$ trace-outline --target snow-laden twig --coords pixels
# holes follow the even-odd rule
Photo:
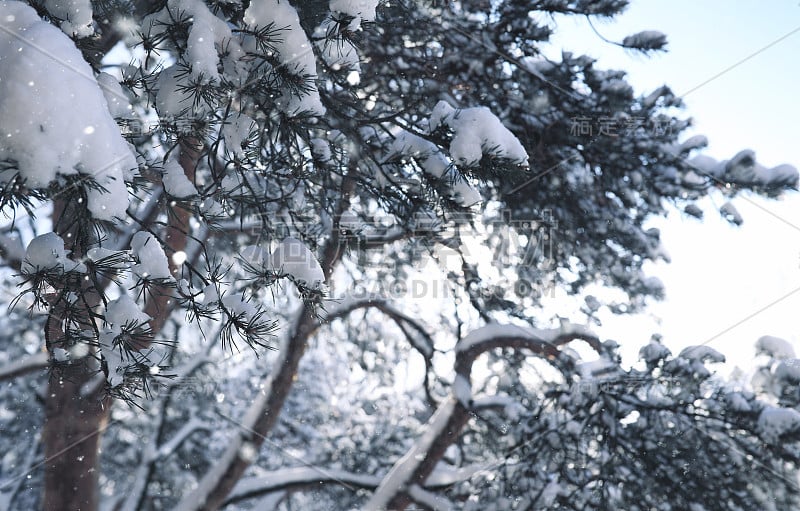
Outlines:
[[[355,310],[367,308],[373,308],[383,313],[405,330],[404,325],[409,327],[418,334],[418,336],[406,335],[409,341],[415,349],[427,359],[433,355],[434,343],[432,338],[423,324],[399,310],[392,304],[379,295],[374,295],[361,299],[344,301],[328,311],[324,318],[327,323],[343,317]]]
[[[200,431],[209,431],[212,429],[210,424],[196,417],[192,417],[192,419],[185,424],[166,442],[160,446],[155,454],[153,461],[166,458],[172,454],[194,433]]]

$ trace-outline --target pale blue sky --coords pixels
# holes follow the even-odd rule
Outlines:
[[[745,147],[753,147],[768,165],[778,164],[791,156],[799,130],[796,123],[800,121],[800,105],[793,96],[800,85],[799,54],[800,42],[800,2],[784,0],[727,2],[719,0],[633,0],[627,11],[613,22],[595,21],[595,28],[608,39],[620,41],[627,35],[646,29],[660,30],[668,35],[669,52],[646,57],[603,42],[592,32],[584,18],[558,17],[555,44],[594,56],[602,67],[626,70],[632,83],[641,91],[650,91],[666,82],[679,95],[696,88],[686,96],[687,110],[696,120],[698,132],[709,134],[711,155],[725,158]],[[795,30],[799,30],[744,62],[749,56]],[[733,69],[699,87],[703,83],[734,64]]]
[[[754,149],[760,162],[768,166],[790,163],[800,168],[800,103],[796,97],[800,83],[800,1],[746,1],[634,0],[626,13],[613,22],[595,22],[595,26],[606,39],[621,41],[625,36],[649,28],[667,33],[670,51],[647,58],[602,41],[583,19],[555,18],[558,28],[554,45],[597,57],[599,67],[625,69],[636,90],[647,93],[666,82],[678,96],[686,93],[687,112],[695,119],[696,132],[706,134],[711,141],[707,154],[724,160],[744,148]],[[684,346],[706,342],[729,356],[730,361],[745,367],[752,360],[754,340],[767,333],[787,338],[800,348],[797,318],[800,314],[800,292],[766,307],[800,287],[800,193],[789,193],[780,203],[747,197],[733,201],[746,220],[741,228],[730,227],[715,211],[725,201],[718,195],[702,204],[707,218],[701,223],[675,212],[665,221],[656,222],[673,263],[650,269],[665,282],[668,298],[638,318],[608,319],[599,333],[625,343],[629,358],[654,330],[665,334],[665,341],[674,351]],[[732,70],[713,78],[733,65]]]

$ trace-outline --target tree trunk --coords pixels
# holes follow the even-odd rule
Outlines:
[[[45,462],[43,510],[48,511],[94,511],[98,509],[99,499],[98,479],[99,473],[99,444],[102,432],[107,424],[110,399],[101,397],[97,392],[88,396],[82,396],[81,389],[92,377],[82,363],[73,371],[59,375],[53,374],[49,382],[45,408],[45,425],[43,431]]]
[[[51,371],[45,403],[45,422],[42,434],[45,458],[43,507],[45,511],[67,510],[74,511],[97,511],[99,503],[99,448],[100,434],[107,424],[109,399],[104,404],[100,394],[102,386],[92,385],[91,381],[98,372],[93,366],[97,361],[91,354]],[[74,214],[75,205],[62,200],[56,200],[53,207],[53,229],[64,239],[78,239],[75,235],[76,224],[71,218]],[[54,347],[64,347],[64,328],[65,310],[57,303],[51,303],[45,334],[49,355]],[[90,329],[91,321],[89,308],[96,306],[100,301],[96,290],[87,289],[85,297],[84,326]],[[67,249],[72,251],[72,257],[79,259],[87,249],[75,243],[67,245]]]
[[[112,400],[105,392],[104,385],[97,385],[93,380],[98,373],[91,365],[97,362],[89,355],[51,376],[45,401],[45,423],[42,436],[45,454],[43,510],[48,511],[96,511],[99,507],[100,440],[107,423]],[[187,244],[188,212],[181,210],[171,217],[164,237],[168,246],[174,250],[183,250]],[[164,292],[149,301],[145,310],[154,319],[149,323],[155,335],[162,329],[175,305]],[[181,144],[180,162],[188,178],[192,181],[201,147],[195,140],[184,140]],[[48,347],[63,336],[60,326],[61,318],[58,310],[52,310],[50,329],[47,333]],[[54,204],[53,223],[56,227],[69,206],[57,200]],[[85,247],[72,246],[72,258],[78,258],[85,252]],[[93,307],[100,303],[99,297],[95,291],[87,303]],[[65,239],[69,239],[69,232],[59,232]],[[174,272],[175,266],[170,257],[170,267]]]

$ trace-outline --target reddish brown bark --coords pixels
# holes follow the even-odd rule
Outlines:
[[[99,504],[99,448],[100,434],[107,424],[109,400],[102,399],[98,392],[83,390],[94,386],[89,383],[96,372],[90,366],[94,361],[92,357],[84,357],[51,373],[45,403],[45,420],[42,436],[45,455],[43,509],[47,511],[68,510],[95,511]],[[52,303],[45,334],[49,349],[61,345],[64,335],[63,324],[63,309],[56,303]],[[70,206],[62,201],[55,201],[52,221],[61,237],[69,240],[74,234],[75,224],[64,221]],[[96,292],[86,292],[86,326],[90,324],[88,307],[96,305],[99,301]],[[80,258],[86,248],[75,245],[70,247],[73,257]]]
[[[175,251],[184,250],[187,246],[191,212],[185,208],[176,207],[170,212],[168,222],[162,237],[166,245],[172,252],[167,251],[168,257]],[[153,318],[149,325],[153,333],[160,332],[177,304],[167,290],[158,290],[149,298],[144,311]],[[194,182],[198,162],[201,155],[202,147],[193,139],[184,139],[180,145],[179,162],[189,180]],[[170,269],[175,277],[180,278],[176,274],[177,266],[171,256],[169,260]]]
[[[96,392],[89,396],[82,396],[81,389],[91,377],[81,363],[76,369],[60,378],[54,375],[49,383],[45,406],[45,424],[42,436],[46,463],[44,467],[44,495],[43,510],[92,511],[98,509],[99,501],[98,477],[99,473],[99,441],[107,423],[110,400],[102,397]]]

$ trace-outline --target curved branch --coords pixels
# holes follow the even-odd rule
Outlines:
[[[607,38],[599,32],[593,23],[590,16],[586,15],[585,17],[590,27],[595,34],[603,41],[610,44],[625,48],[625,46],[618,42],[611,40]]]
[[[422,324],[396,308],[380,296],[371,296],[363,299],[347,301],[328,312],[323,319],[327,322],[342,318],[355,310],[367,308],[374,308],[380,311],[400,326],[407,325],[418,334],[424,342],[420,342],[420,340],[407,335],[409,341],[416,350],[427,360],[433,355],[434,347],[434,343],[433,339]]]
[[[560,352],[559,347],[574,340],[584,340],[598,352],[603,348],[598,338],[584,329],[571,325],[555,330],[539,330],[512,325],[501,325],[491,324],[475,330],[461,341],[456,348],[456,383],[453,394],[444,401],[429,420],[423,434],[405,455],[396,462],[365,507],[365,511],[403,510],[414,500],[408,493],[414,485],[423,486],[435,466],[442,458],[447,448],[457,440],[470,415],[470,409],[459,381],[463,379],[463,384],[469,385],[473,362],[483,353],[496,348],[526,349],[549,360],[556,360]]]

